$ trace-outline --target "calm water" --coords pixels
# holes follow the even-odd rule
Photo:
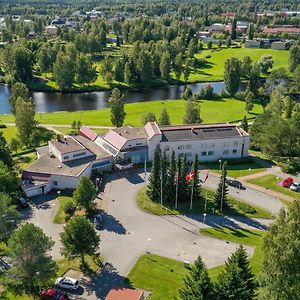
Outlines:
[[[109,107],[108,100],[110,93],[109,91],[105,91],[101,92],[95,92],[71,94],[36,92],[31,92],[35,103],[37,112],[73,111],[84,110],[97,110]],[[155,100],[165,100],[169,99],[173,100],[180,99],[186,85],[180,85],[178,86],[168,86],[155,89],[135,91],[129,90],[124,92],[124,99],[126,103],[131,103]],[[11,112],[10,105],[8,100],[9,96],[9,87],[0,84],[0,114],[7,114]],[[199,93],[202,88],[208,84],[208,83],[198,83],[189,85],[194,93]],[[213,88],[216,93],[220,93],[224,86],[224,82],[215,82],[209,83]]]

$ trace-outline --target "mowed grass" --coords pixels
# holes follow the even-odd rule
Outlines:
[[[74,130],[70,127],[56,127],[54,128],[64,134],[69,135],[70,135],[74,134]],[[102,128],[96,128],[90,127],[90,129],[91,129],[97,133],[99,134],[103,134],[107,132],[110,129]]]
[[[184,266],[183,262],[178,261],[152,254],[145,254],[140,257],[133,267],[128,275],[128,278],[133,287],[151,291],[152,292],[149,300],[163,300],[176,299],[179,295],[178,290],[184,286],[183,280],[189,271]],[[209,228],[200,232],[207,236],[237,243],[238,244],[249,245],[255,247],[253,255],[250,259],[250,265],[254,274],[258,275],[259,274],[262,262],[262,254],[261,250],[264,231],[227,228],[221,227],[223,228]],[[222,265],[208,270],[210,277],[213,281],[216,281],[219,273],[224,269],[224,265]]]
[[[282,67],[287,67],[289,55],[289,51],[285,51],[269,49],[260,49],[238,48],[223,48],[220,50],[203,50],[194,56],[199,59],[210,55],[211,57],[207,59],[207,63],[205,67],[200,69],[197,69],[196,72],[192,72],[189,78],[189,82],[208,81],[219,81],[223,80],[224,76],[224,65],[226,60],[232,57],[242,60],[246,56],[250,56],[254,62],[260,59],[263,55],[270,54],[272,55],[274,62],[273,70],[274,69]]]
[[[15,162],[21,171],[25,169],[32,163],[37,159],[37,153],[34,151],[32,152],[18,156],[17,156],[14,158]]]
[[[258,164],[254,162],[252,163],[240,164],[234,165],[228,164],[227,167],[227,175],[231,177],[235,177],[235,178],[249,175],[254,174],[265,171],[266,169],[262,167]],[[219,174],[223,173],[220,170],[220,164],[218,163],[206,163],[204,166],[208,169]]]
[[[53,222],[56,224],[63,224],[65,223],[65,219],[66,215],[64,209],[67,203],[73,203],[75,206],[75,202],[72,197],[63,195],[65,196],[59,196],[58,200],[59,202],[59,206],[55,215],[54,220]]]
[[[270,174],[270,175],[263,176],[247,181],[249,182],[256,185],[261,186],[274,191],[279,192],[286,195],[293,197],[295,199],[299,199],[300,201],[300,193],[298,193],[289,189],[290,188],[285,188],[280,185],[280,182],[284,179],[280,178],[279,178],[274,175]]]
[[[2,132],[4,137],[8,143],[10,143],[12,138],[16,138],[18,133],[17,128],[14,126],[9,126],[6,128],[2,128],[1,127],[0,132]],[[1,119],[0,123],[2,120],[2,116],[0,116],[0,121]]]
[[[193,201],[193,206],[191,211],[190,208],[190,201],[178,201],[178,208],[176,209],[174,208],[174,204],[164,203],[160,206],[160,201],[156,202],[152,201],[145,192],[145,188],[140,189],[137,195],[137,203],[138,207],[147,212],[158,215],[174,215],[185,214],[183,215],[196,214],[201,215],[206,212],[206,213],[211,214],[221,214],[215,206],[213,202],[214,195],[214,191],[210,189],[202,187],[202,195],[206,201],[207,206],[205,211],[205,200]],[[232,215],[245,216],[255,218],[271,218],[273,217],[271,213],[261,208],[253,206],[239,200],[228,195],[229,207],[225,207],[222,214],[227,215]]]
[[[201,117],[202,117],[204,123],[223,122],[235,122],[241,120],[245,115],[249,118],[254,117],[258,114],[262,113],[262,106],[255,103],[253,111],[251,114],[246,113],[245,108],[245,102],[230,98],[227,99],[213,100],[212,101],[204,100],[200,102]],[[154,101],[126,104],[125,107],[126,113],[125,124],[129,124],[133,126],[142,126],[141,117],[148,112],[153,112],[158,119],[163,108],[167,109],[172,124],[182,124],[185,111],[185,100],[168,100],[166,101]],[[36,114],[36,119],[39,123],[50,124],[65,124],[70,125],[75,120],[80,120],[82,124],[91,125],[112,126],[110,114],[110,108],[105,108],[107,109],[99,110],[68,112],[44,113]],[[0,118],[3,122],[9,123],[14,121],[13,115],[1,115]]]

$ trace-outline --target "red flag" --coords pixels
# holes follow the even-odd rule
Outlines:
[[[194,174],[195,176],[193,169],[186,177],[186,181],[189,181],[194,179]]]

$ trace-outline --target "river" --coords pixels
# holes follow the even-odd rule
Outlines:
[[[97,110],[109,107],[108,99],[111,91],[102,91],[100,92],[74,93],[65,94],[61,93],[32,92],[32,97],[35,103],[36,112],[74,111],[83,110]],[[167,86],[154,89],[135,91],[137,90],[128,90],[124,91],[124,101],[127,103],[132,103],[155,100],[159,101],[168,99],[175,100],[180,99],[186,85],[175,85],[173,86]],[[8,114],[12,111],[8,100],[10,92],[8,87],[4,85],[0,85],[0,114]],[[216,93],[220,93],[224,86],[224,82],[213,82],[209,83],[198,83],[189,85],[194,93],[199,93],[202,88],[209,84],[213,87]]]

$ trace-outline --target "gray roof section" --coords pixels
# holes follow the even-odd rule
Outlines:
[[[62,138],[59,140],[53,140],[49,142],[62,154],[66,154],[67,153],[80,151],[85,149],[83,146],[74,139],[71,137],[65,137],[67,138]]]
[[[202,140],[219,139],[240,137],[243,135],[240,131],[235,125],[223,124],[212,124],[210,125],[179,126],[169,127],[160,127],[162,134],[162,141],[174,141],[195,140]]]
[[[48,146],[37,147],[36,149],[37,153],[41,156],[45,154],[48,154],[49,152],[49,146],[47,145]]]
[[[97,159],[107,158],[111,157],[111,154],[106,151],[99,146],[94,142],[82,136],[78,135],[73,137],[75,138],[74,139],[85,147],[86,149],[95,154]]]
[[[25,171],[46,174],[62,175],[67,176],[78,177],[86,168],[91,162],[95,160],[95,156],[91,156],[84,158],[79,159],[65,162],[62,162],[54,156],[50,157],[51,155],[47,154],[42,156],[30,165]]]
[[[127,126],[116,128],[112,130],[116,132],[116,133],[128,140],[144,138],[147,138],[147,134],[145,129],[143,128],[138,128],[132,127],[127,125]]]

